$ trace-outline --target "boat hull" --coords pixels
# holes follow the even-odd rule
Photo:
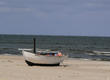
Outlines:
[[[62,62],[63,62],[66,57],[67,56],[53,56],[39,55],[29,52],[25,51],[22,51],[24,58],[26,62],[26,63],[35,64],[49,65],[58,65]]]

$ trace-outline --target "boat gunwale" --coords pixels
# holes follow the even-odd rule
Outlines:
[[[40,56],[51,57],[65,57],[65,55],[60,56],[48,55],[44,54],[46,55],[39,54],[35,54],[35,53],[23,50],[23,51],[34,55],[35,56]],[[57,50],[57,52],[58,52],[58,51]]]

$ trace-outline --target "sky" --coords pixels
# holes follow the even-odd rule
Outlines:
[[[75,36],[73,35],[86,36],[110,36],[110,0],[0,0],[0,34],[21,34],[48,35],[70,35]]]

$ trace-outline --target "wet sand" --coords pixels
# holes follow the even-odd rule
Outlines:
[[[23,57],[21,56],[2,56],[1,54],[0,59],[0,80],[110,80],[110,62],[104,61],[95,61],[85,60],[81,60],[71,59],[65,60],[63,64],[60,65],[62,66],[28,66],[25,62]]]

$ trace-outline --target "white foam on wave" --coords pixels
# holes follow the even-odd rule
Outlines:
[[[92,51],[95,53],[101,53],[99,54],[103,53],[106,54],[110,54],[110,52],[102,51]]]
[[[13,54],[3,53],[5,54],[1,54],[1,55],[8,56],[13,56]]]
[[[22,48],[18,48],[18,50],[26,50],[30,51],[34,49],[30,49]]]

